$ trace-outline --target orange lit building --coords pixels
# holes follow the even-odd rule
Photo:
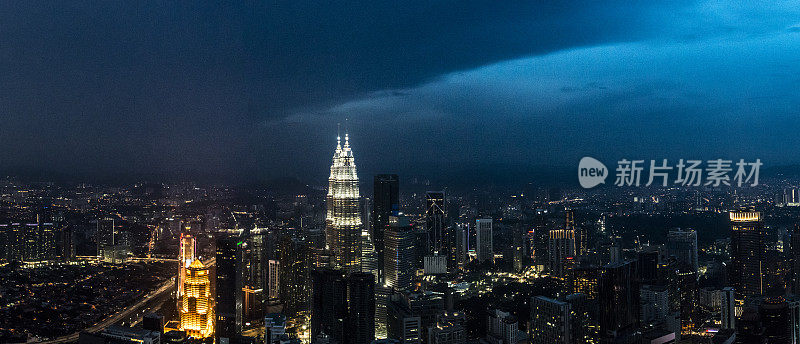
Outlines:
[[[183,289],[184,293],[180,310],[181,329],[187,332],[187,335],[197,338],[204,338],[213,335],[213,318],[212,302],[210,294],[210,288],[209,269],[205,267],[199,259],[196,259],[186,268]]]

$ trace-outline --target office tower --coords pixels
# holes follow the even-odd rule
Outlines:
[[[575,293],[566,296],[565,301],[570,305],[570,319],[571,335],[573,343],[581,343],[594,344],[598,339],[598,334],[599,326],[594,316],[595,312],[594,302],[587,297],[587,295],[580,293]]]
[[[96,237],[97,251],[97,257],[103,258],[106,247],[112,246],[116,245],[115,238],[117,234],[117,230],[115,224],[115,219],[110,217],[105,217],[97,221]]]
[[[679,263],[691,267],[693,271],[698,271],[698,255],[697,232],[693,230],[685,230],[677,229],[675,230],[670,230],[667,235],[667,250],[669,255],[675,256]]]
[[[146,330],[160,332],[164,332],[165,319],[163,315],[155,313],[149,313],[144,315],[142,322],[142,328]]]
[[[347,325],[348,330],[347,337],[347,343],[352,344],[370,344],[375,338],[375,278],[371,273],[363,272],[357,272],[348,275],[348,297],[349,295]]]
[[[75,260],[76,255],[74,238],[73,227],[68,225],[62,227],[59,233],[60,237],[60,257],[62,261],[67,262]],[[0,257],[3,257],[2,253],[0,253]]]
[[[622,262],[604,266],[598,285],[599,317],[601,335],[603,343],[634,343],[638,340],[639,312],[639,297],[638,286],[635,280],[635,271],[631,262]]]
[[[388,229],[385,232],[385,284],[398,290],[408,289],[411,288],[414,272],[415,253],[414,248],[415,238],[413,228],[408,222],[408,218],[404,216],[397,217],[391,216]]]
[[[205,338],[209,336],[213,333],[213,314],[211,296],[209,273],[209,269],[205,267],[199,259],[195,259],[187,268],[184,277],[184,292],[180,312],[181,330],[186,331],[189,336],[196,338]]]
[[[385,266],[384,257],[385,244],[384,243],[384,231],[389,227],[389,216],[398,216],[400,211],[399,200],[399,177],[395,174],[379,174],[374,177],[373,186],[372,228],[373,226],[372,236],[374,240],[377,258],[378,272],[378,283],[383,284],[385,279],[384,266]]]
[[[647,284],[653,284],[659,279],[658,270],[660,254],[657,246],[646,246],[637,252],[637,270],[640,283]]]
[[[278,261],[279,275],[277,279],[273,277],[269,277],[274,283],[278,283],[278,293],[283,305],[283,313],[291,318],[297,316],[300,312],[307,311],[311,298],[311,285],[309,273],[310,269],[314,266],[314,261],[315,257],[312,253],[311,244],[304,240],[302,234],[296,235],[280,235],[278,244],[279,248],[277,256]]]
[[[375,288],[375,320],[376,328],[375,332],[376,338],[382,339],[387,337],[387,309],[390,297],[392,292],[392,288],[384,284],[377,284]]]
[[[509,313],[494,309],[489,312],[487,326],[487,332],[489,341],[495,343],[516,343],[519,337],[518,323],[517,318]]]
[[[553,343],[568,344],[573,343],[573,334],[571,315],[571,308],[569,303],[541,296],[532,297],[531,304],[531,308],[529,336],[532,344],[549,344]]]
[[[550,230],[548,243],[549,263],[548,267],[551,274],[558,278],[565,278],[565,264],[567,260],[575,259],[576,253],[575,230],[559,229]]]
[[[347,280],[341,271],[326,268],[313,270],[311,274],[312,280],[312,295],[311,334],[312,338],[317,336],[322,333],[328,335],[333,342],[344,344],[345,334],[345,322],[348,315],[348,306],[347,302],[348,292]]]
[[[664,323],[670,311],[669,294],[668,287],[661,285],[642,285],[640,289],[640,321],[644,324],[653,324]]]
[[[492,225],[492,219],[476,219],[476,250],[477,260],[480,262],[494,262],[493,240]]]
[[[358,180],[353,154],[349,144],[349,137],[346,133],[344,146],[341,146],[339,138],[337,136],[337,145],[332,161],[326,204],[327,208],[326,223],[326,241],[329,248],[333,253],[336,265],[348,272],[360,271],[361,267],[360,254],[361,256],[363,231]]]
[[[449,255],[449,250],[451,246],[449,242],[452,238],[447,238],[445,218],[445,195],[444,191],[428,191],[426,194],[426,210],[425,214],[426,226],[426,231],[428,235],[427,247],[427,251],[426,255]]]
[[[791,331],[790,311],[789,304],[782,295],[777,297],[767,297],[761,300],[758,308],[759,316],[764,332],[764,337],[768,343],[791,343]]]
[[[586,251],[587,247],[587,236],[583,228],[577,228],[575,225],[574,214],[574,210],[567,208],[565,211],[566,220],[564,229],[568,231],[573,231],[575,234],[575,247],[576,255],[582,255]]]
[[[231,339],[241,334],[243,311],[243,275],[241,259],[241,247],[245,242],[237,236],[220,237],[216,241],[216,284],[215,289],[216,295],[215,299],[216,307],[215,313],[216,319],[214,334],[216,343],[227,344]]]
[[[179,241],[177,287],[177,299],[178,309],[181,309],[183,303],[182,299],[184,292],[183,290],[184,286],[185,278],[188,266],[196,260],[196,241],[194,237],[188,234],[180,233]]]
[[[735,211],[730,213],[730,219],[732,224],[731,237],[731,272],[730,279],[732,286],[736,289],[737,295],[744,298],[763,295],[763,277],[762,268],[764,264],[764,253],[766,249],[764,228],[760,213],[753,211]]]
[[[465,328],[466,320],[465,314],[461,312],[451,311],[445,311],[438,315],[437,314],[436,323],[428,328],[428,344],[463,344],[466,340]]]
[[[469,263],[469,237],[470,239],[469,223],[459,223],[455,225],[455,235],[456,243],[455,241],[456,251],[456,264],[459,269],[463,269],[466,264]]]
[[[517,225],[513,232],[513,243],[512,247],[513,253],[513,271],[517,273],[521,273],[532,264],[531,253],[532,244],[530,232],[520,225]]]

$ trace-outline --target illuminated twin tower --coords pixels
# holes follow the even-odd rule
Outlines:
[[[337,139],[337,145],[333,156],[329,180],[329,186],[327,195],[326,238],[327,245],[334,255],[335,265],[349,272],[360,271],[366,271],[375,273],[376,263],[374,246],[369,233],[363,225],[361,212],[358,179],[352,151],[349,142],[349,137],[346,133],[343,147],[339,136]]]

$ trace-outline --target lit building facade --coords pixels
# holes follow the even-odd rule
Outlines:
[[[368,234],[363,233],[361,211],[359,201],[359,192],[358,179],[352,151],[349,144],[349,138],[346,133],[344,146],[341,145],[339,138],[337,138],[337,144],[331,167],[327,197],[326,234],[326,242],[329,248],[333,252],[336,265],[347,271],[352,272],[359,270],[361,266],[361,252],[364,239],[370,238]]]
[[[183,288],[184,292],[180,312],[181,329],[187,332],[187,335],[197,338],[205,338],[213,335],[213,316],[210,286],[209,269],[205,267],[198,258],[186,268]]]
[[[183,302],[182,299],[184,292],[185,278],[188,266],[194,262],[196,258],[196,241],[194,237],[190,235],[182,233],[179,240],[178,274],[177,293],[177,297],[178,309],[180,309]]]

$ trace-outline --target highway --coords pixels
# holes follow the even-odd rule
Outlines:
[[[174,289],[176,276],[172,276],[170,279],[157,289],[149,293],[141,300],[109,317],[97,324],[81,331],[68,335],[49,340],[38,342],[43,344],[70,343],[77,342],[80,332],[94,332],[105,328],[114,324],[135,324],[139,322],[144,315],[159,307]],[[209,268],[215,264],[215,258],[212,258],[203,263]]]

